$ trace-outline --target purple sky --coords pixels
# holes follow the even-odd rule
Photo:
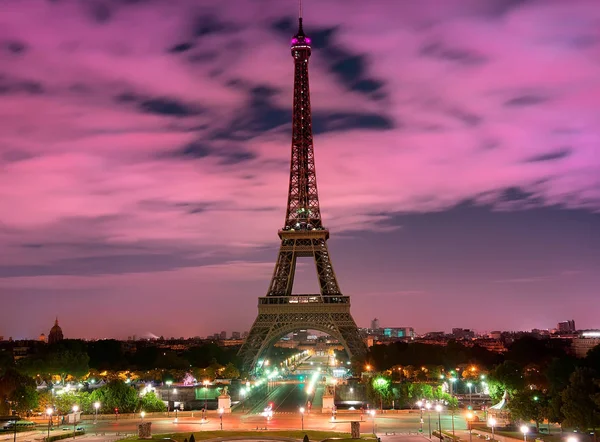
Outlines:
[[[247,330],[256,316],[257,297],[266,293],[279,244],[277,234],[284,221],[291,137],[292,61],[288,44],[296,28],[295,0],[175,1],[130,0],[40,1],[7,2],[0,17],[0,333],[20,339],[48,332],[57,314],[67,337],[123,337],[131,335],[195,336],[226,330]],[[330,251],[342,290],[352,297],[354,317],[361,327],[377,316],[383,326],[414,326],[418,332],[464,327],[478,330],[552,328],[557,321],[574,318],[580,328],[600,327],[600,10],[597,1],[449,0],[409,2],[391,1],[305,0],[305,30],[312,39],[311,80],[317,171],[324,223],[331,229]],[[316,289],[314,267],[306,260],[297,272],[297,293]]]

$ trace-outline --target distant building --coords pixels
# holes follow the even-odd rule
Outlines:
[[[43,343],[47,342],[47,339],[45,334],[43,333],[41,334],[40,335],[38,339],[39,342],[45,342]]]
[[[492,339],[496,340],[500,340],[502,337],[502,332],[500,331],[492,331],[489,333],[489,337]]]
[[[240,339],[241,337],[241,336],[240,332],[234,331],[231,334],[231,339]]]
[[[63,340],[64,339],[62,330],[58,323],[58,319],[56,318],[54,326],[52,327],[48,336],[48,344],[54,344]]]
[[[557,325],[557,329],[559,333],[569,333],[574,332],[576,331],[575,322],[574,320],[566,320],[568,321],[559,322]]]
[[[221,331],[219,337],[222,341],[223,340],[227,339],[227,332],[225,331]]]
[[[374,318],[371,322],[371,330],[379,330],[380,326],[379,321],[377,318]]]
[[[244,339],[248,337],[249,333],[248,331],[244,331],[242,334],[242,338]]]
[[[581,333],[580,337],[576,338],[571,341],[571,348],[576,357],[581,358],[585,357],[587,355],[588,351],[597,346],[600,345],[600,330],[589,330]]]
[[[382,336],[385,338],[411,338],[415,336],[414,329],[411,327],[393,327],[387,328],[387,327],[382,329]]]
[[[452,334],[454,338],[459,339],[471,339],[475,338],[475,333],[473,330],[467,329],[457,328],[453,328],[452,330]]]

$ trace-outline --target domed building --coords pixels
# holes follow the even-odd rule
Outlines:
[[[64,339],[62,330],[58,323],[58,319],[56,318],[54,326],[52,327],[48,336],[48,344],[53,344],[63,340]]]

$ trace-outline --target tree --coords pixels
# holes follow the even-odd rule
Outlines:
[[[189,442],[195,442],[195,437],[193,433],[192,433],[189,439]]]
[[[16,390],[22,386],[26,386],[35,387],[35,384],[32,379],[19,373],[15,369],[9,368],[0,379],[0,414],[4,415],[8,415],[10,410],[10,402],[12,399]]]
[[[138,404],[138,394],[134,387],[131,386],[120,380],[113,380],[104,386],[94,391],[91,396],[91,402],[100,402],[102,411],[104,412],[111,413],[116,409],[123,413],[130,413],[135,411]]]
[[[143,410],[149,412],[156,412],[165,411],[166,407],[163,401],[153,392],[147,393],[139,399],[138,409]]]
[[[538,432],[540,422],[543,421],[547,414],[548,402],[546,395],[540,391],[534,390],[526,389],[516,392],[512,397],[510,403],[510,408],[512,416],[515,418],[523,420],[524,422],[535,421]]]
[[[570,378],[569,384],[566,389],[561,393],[563,403],[561,410],[565,418],[564,423],[568,426],[572,426],[582,431],[586,430],[589,428],[596,429],[600,424],[600,413],[599,408],[594,399],[600,392],[600,388],[596,382],[597,374],[593,369],[586,367],[580,367],[575,370]]]
[[[510,360],[506,360],[495,368],[491,375],[492,380],[499,382],[504,388],[510,392],[518,391],[523,389],[525,385],[523,377],[522,368],[518,363]]]
[[[230,362],[225,367],[221,373],[221,376],[226,379],[235,379],[239,378],[240,374],[239,370],[236,368],[234,364]]]
[[[390,379],[386,377],[380,375],[373,378],[370,384],[374,392],[378,398],[380,403],[380,406],[383,410],[383,401],[390,398],[392,392],[390,387],[391,383]]]
[[[17,387],[12,393],[10,399],[14,406],[13,408],[20,414],[28,415],[38,407],[39,398],[36,387],[31,385],[23,384]]]

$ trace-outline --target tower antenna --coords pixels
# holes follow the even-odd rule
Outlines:
[[[302,6],[302,0],[299,0],[299,17],[301,20],[303,15]]]

